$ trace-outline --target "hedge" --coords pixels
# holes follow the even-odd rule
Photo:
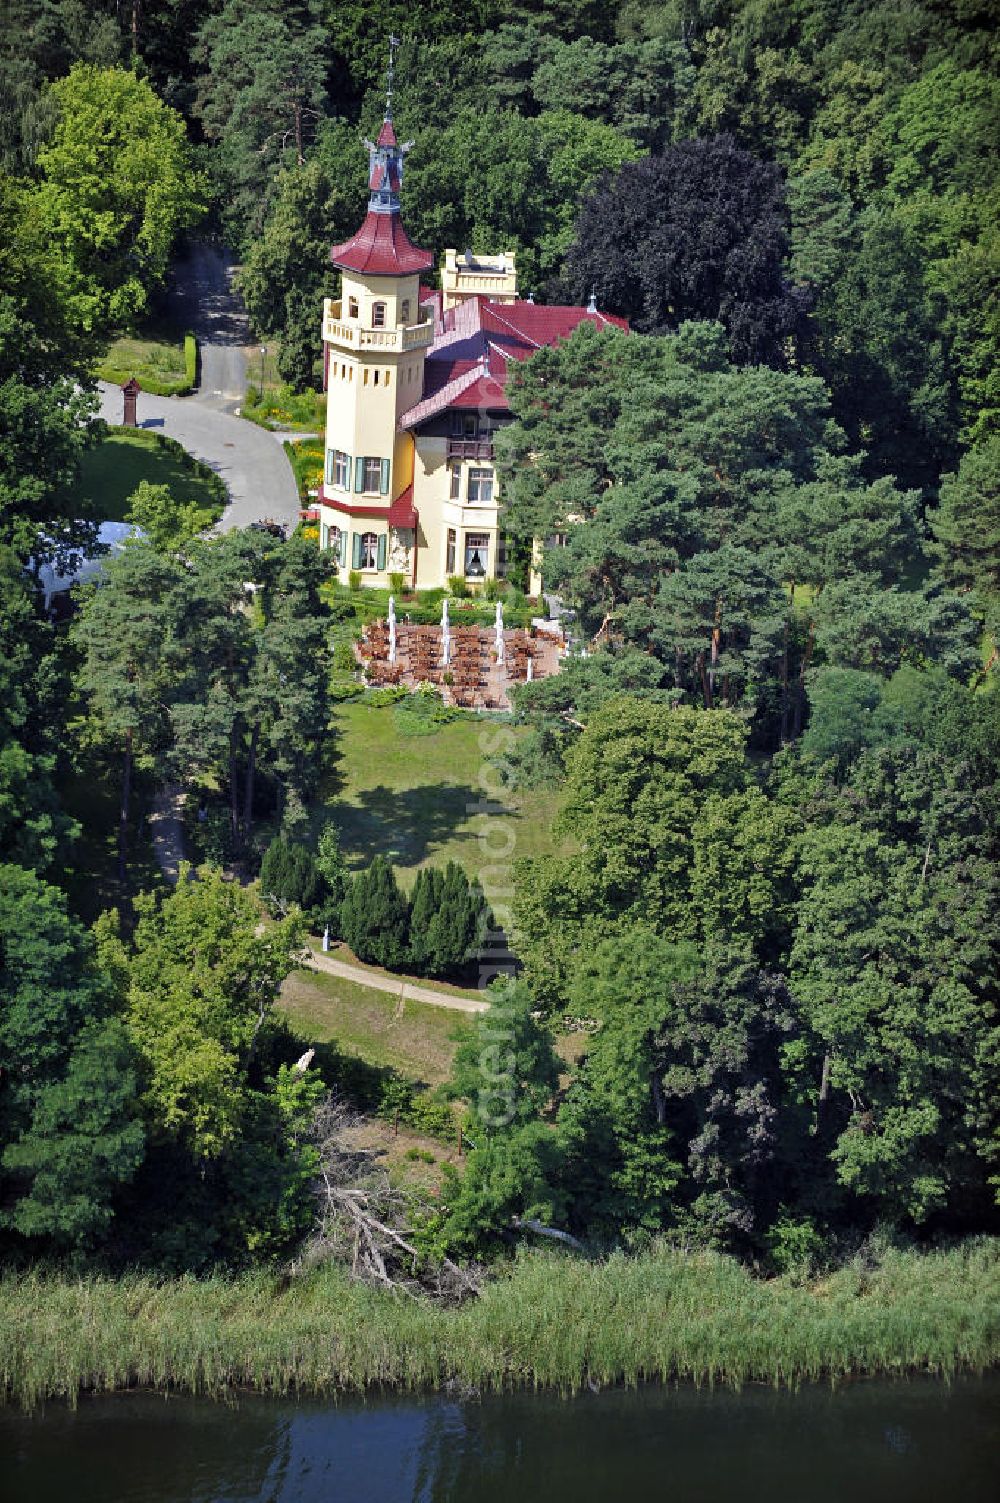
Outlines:
[[[163,397],[189,395],[198,383],[198,345],[193,333],[187,332],[183,338],[185,375],[183,380],[172,382],[158,379],[142,368],[137,376],[142,392]],[[96,369],[97,378],[120,386],[137,374],[135,370],[122,368],[104,360]]]

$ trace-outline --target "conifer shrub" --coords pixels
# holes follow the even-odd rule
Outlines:
[[[446,705],[435,688],[429,684],[400,700],[394,711],[395,728],[404,736],[420,736],[434,734],[443,725],[463,717],[467,712],[453,705]],[[443,676],[446,682],[452,681],[452,675],[447,673]]]
[[[306,914],[311,914],[321,906],[325,895],[325,883],[314,857],[307,847],[297,842],[288,841],[279,836],[273,840],[264,855],[261,866],[260,879],[261,892],[270,911],[274,914],[286,913],[290,907],[297,906]]]
[[[479,881],[471,881],[457,863],[450,861],[445,869],[427,868],[418,872],[411,899],[409,955],[411,964],[418,973],[442,978],[458,974],[476,953],[484,931],[493,921]]]
[[[383,856],[376,856],[368,867],[353,878],[347,891],[341,910],[342,937],[354,953],[362,961],[392,969],[402,968],[407,962],[409,951],[409,904],[398,885],[392,865]]]

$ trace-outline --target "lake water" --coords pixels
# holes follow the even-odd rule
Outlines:
[[[231,1407],[201,1400],[135,1394],[87,1400],[74,1412],[55,1404],[36,1417],[0,1410],[0,1498],[5,1503],[403,1503],[532,1503],[611,1503],[632,1499],[703,1503],[941,1503],[995,1503],[1000,1496],[1000,1374],[947,1385],[929,1380],[856,1382],[836,1390],[814,1385],[792,1393],[754,1387],[741,1392],[651,1388],[632,1394],[614,1390],[570,1399],[528,1394],[460,1403],[444,1397],[342,1403],[277,1401],[247,1396]]]

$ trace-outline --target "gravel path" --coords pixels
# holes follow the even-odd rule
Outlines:
[[[409,1000],[473,1014],[487,1011],[489,1003],[417,985],[396,977],[384,975],[337,959],[321,952],[312,951],[309,962],[304,968],[319,970],[366,987],[388,993],[402,1000]]]
[[[184,856],[182,813],[185,791],[178,785],[167,785],[155,794],[148,820],[151,841],[157,862],[166,881],[175,886],[179,876],[179,865]]]

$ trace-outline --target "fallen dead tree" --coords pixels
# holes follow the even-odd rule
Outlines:
[[[483,1274],[477,1266],[460,1267],[447,1257],[435,1262],[414,1244],[412,1226],[423,1208],[410,1196],[391,1183],[381,1152],[357,1143],[364,1119],[332,1094],[319,1106],[314,1119],[312,1136],[319,1161],[314,1186],[317,1208],[316,1229],[290,1271],[293,1275],[304,1272],[322,1262],[334,1260],[349,1270],[351,1277],[367,1284],[414,1294],[426,1292],[446,1300],[460,1300],[479,1292]]]

